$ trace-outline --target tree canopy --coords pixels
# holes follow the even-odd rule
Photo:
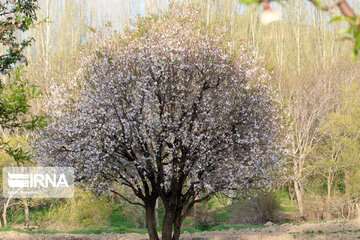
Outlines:
[[[93,54],[84,56],[82,68],[78,77],[81,86],[80,95],[69,101],[58,101],[59,95],[54,98],[58,108],[54,109],[53,120],[40,135],[36,148],[39,160],[48,164],[76,167],[78,180],[99,189],[112,190],[124,199],[130,201],[114,188],[114,183],[125,184],[140,200],[132,203],[145,207],[148,231],[151,239],[158,239],[154,221],[154,210],[156,199],[160,197],[165,206],[162,239],[179,239],[181,224],[195,203],[205,200],[220,191],[262,188],[271,183],[272,175],[282,156],[281,132],[282,128],[278,104],[270,87],[266,85],[269,76],[256,56],[256,51],[243,45],[237,46],[243,49],[238,56],[229,50],[232,43],[221,41],[221,37],[212,36],[197,28],[197,9],[172,7],[163,17],[140,19],[135,30],[112,39],[104,39]]]

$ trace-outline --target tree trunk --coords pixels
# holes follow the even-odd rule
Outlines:
[[[357,218],[360,219],[360,207],[358,203],[356,203],[355,207],[357,211]]]
[[[302,197],[303,193],[302,195],[303,192],[301,184],[296,180],[294,182],[294,188],[296,196],[299,212],[302,217],[304,214],[303,201]]]
[[[153,203],[148,203],[145,205],[146,215],[146,223],[149,236],[150,240],[159,240],[158,234],[156,229],[155,218],[155,204]]]
[[[329,219],[331,218],[330,210],[331,196],[332,177],[332,175],[330,172],[327,179],[327,192],[326,209],[326,218]]]
[[[155,213],[156,227],[160,227],[158,214],[159,206],[159,199],[157,199],[156,202],[155,209]]]
[[[209,26],[210,22],[210,0],[208,0],[207,3],[207,7],[206,20],[207,18],[206,22],[206,26]]]
[[[172,240],[172,229],[174,221],[175,213],[174,208],[175,210],[175,206],[173,207],[165,207],[165,214],[163,222],[162,237],[161,239],[164,240]],[[166,204],[166,205],[170,206],[167,204]]]
[[[174,232],[172,240],[179,240],[180,238],[180,232],[182,220],[181,218],[182,212],[182,208],[179,208],[176,212],[174,219]]]
[[[196,220],[198,215],[197,213],[198,209],[198,204],[194,204],[194,207],[193,216],[196,224]]]
[[[291,206],[293,206],[293,202],[295,195],[294,189],[290,186],[289,187],[289,192],[291,204]]]
[[[331,187],[332,183],[331,178],[331,174],[329,174],[327,181],[327,203],[330,204],[331,198]]]
[[[7,208],[9,204],[11,198],[8,198],[6,202],[4,203],[4,207],[2,215],[3,219],[4,227],[8,226],[7,225],[7,221],[6,216]]]
[[[4,209],[2,214],[4,226],[5,228],[7,226],[6,213],[7,207],[5,203],[4,204]]]
[[[227,201],[226,205],[228,206],[232,205],[232,192],[229,192],[229,195],[227,197]]]
[[[27,227],[30,225],[29,216],[29,208],[28,204],[27,199],[24,199],[23,204],[24,204],[24,208],[25,220],[24,226]]]

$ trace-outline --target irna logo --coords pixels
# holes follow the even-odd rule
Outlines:
[[[47,174],[12,174],[8,171],[8,185],[10,188],[14,188],[18,187],[24,188],[28,187],[32,188],[41,187],[46,188],[50,186],[51,187],[68,187],[69,185],[64,174],[61,174],[57,176],[57,174],[51,174],[53,175]]]
[[[11,197],[14,198],[69,198],[73,196],[74,192],[73,186],[74,180],[74,172],[73,168],[65,167],[10,167],[6,168],[3,168],[3,196],[7,198]]]

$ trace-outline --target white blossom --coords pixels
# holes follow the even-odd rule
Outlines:
[[[174,182],[182,185],[180,191],[197,193],[204,188],[211,192],[225,191],[231,189],[245,189],[269,183],[275,166],[282,158],[281,130],[281,120],[275,95],[267,83],[270,79],[255,51],[244,46],[241,54],[236,57],[221,46],[221,38],[207,36],[190,24],[183,24],[175,19],[164,18],[159,25],[149,19],[147,29],[136,37],[130,33],[96,42],[97,49],[92,55],[85,55],[81,61],[82,66],[77,73],[73,86],[53,87],[53,95],[58,99],[51,112],[52,121],[39,135],[35,146],[38,160],[48,165],[72,166],[76,168],[76,180],[93,188],[109,189],[114,182],[122,183],[131,188],[139,198],[146,197],[146,188],[155,191],[160,195],[174,191],[172,187]],[[78,91],[64,91],[70,88]]]

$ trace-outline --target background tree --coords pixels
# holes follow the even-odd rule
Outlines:
[[[37,8],[37,1],[32,0],[22,1],[2,1],[0,7],[0,36],[1,44],[5,52],[0,57],[0,73],[6,73],[19,62],[26,62],[24,55],[24,48],[32,43],[33,38],[25,38],[21,35],[31,27],[37,19],[35,12]],[[12,83],[0,85],[0,126],[2,131],[9,131],[11,132],[24,130],[32,130],[37,127],[44,125],[44,116],[31,115],[29,102],[33,99],[39,97],[40,93],[34,85],[29,85],[27,81],[23,81],[20,77],[21,73],[21,68],[16,70]],[[13,148],[0,137],[0,148],[9,154],[14,157],[15,161],[20,161],[29,160],[29,155],[20,148]],[[20,35],[17,39],[16,34]]]
[[[23,144],[19,144],[21,147],[10,144],[10,140],[6,140],[5,136],[15,133],[20,134],[27,130],[32,130],[45,124],[45,117],[40,115],[33,115],[31,112],[30,102],[40,96],[40,92],[36,87],[21,79],[22,68],[18,67],[15,71],[11,81],[6,83],[0,83],[0,129],[3,133],[0,137],[0,150],[11,156],[17,164],[32,159],[28,151],[24,150]],[[27,63],[24,53],[25,47],[30,46],[34,38],[26,37],[25,32],[32,26],[37,19],[36,14],[37,4],[37,0],[26,0],[10,1],[6,0],[0,2],[0,41],[3,51],[0,57],[0,72],[3,74],[9,73],[9,71],[20,63]],[[4,226],[7,224],[6,217],[7,208],[11,205],[10,202],[11,198],[4,200],[2,214]],[[28,202],[24,199],[25,215],[25,227],[29,224]]]
[[[37,19],[36,14],[37,4],[37,0],[5,0],[0,3],[0,40],[2,45],[5,46],[5,51],[0,57],[0,73],[6,73],[18,62],[26,62],[26,59],[24,55],[24,48],[30,45],[34,38],[25,38],[21,35],[28,30],[34,23]],[[20,34],[20,37],[16,37],[16,34]]]
[[[10,1],[6,0],[1,2],[0,7],[0,41],[5,52],[0,57],[0,73],[6,73],[19,62],[26,62],[24,55],[24,48],[32,43],[33,38],[25,38],[21,35],[31,27],[37,19],[35,12],[37,8],[37,1],[33,0],[19,1]],[[39,97],[40,93],[34,85],[29,85],[27,81],[23,81],[20,77],[21,73],[21,67],[15,71],[13,82],[0,85],[0,126],[2,131],[9,131],[11,132],[24,130],[32,130],[39,126],[43,126],[45,117],[41,116],[31,115],[29,102],[33,99]],[[9,154],[14,157],[15,161],[22,161],[30,159],[27,153],[21,148],[12,148],[1,136],[0,141],[0,149],[4,150]],[[20,35],[17,39],[16,34]]]
[[[225,50],[232,44],[222,40],[221,36],[212,36],[197,28],[199,14],[196,9],[183,8],[176,5],[160,18],[139,19],[135,30],[101,43],[96,52],[83,58],[84,65],[79,76],[82,89],[79,96],[70,100],[60,101],[60,110],[64,109],[63,103],[67,104],[65,112],[55,109],[53,122],[45,129],[36,145],[37,158],[44,163],[76,167],[78,180],[99,189],[109,189],[115,182],[130,188],[140,201],[132,202],[120,193],[115,191],[122,198],[145,208],[147,226],[150,239],[158,239],[154,214],[156,201],[160,196],[165,209],[162,234],[162,240],[179,239],[181,224],[195,203],[205,200],[220,191],[253,189],[267,186],[282,155],[281,134],[282,129],[278,106],[271,89],[266,84],[269,80],[269,76],[254,55],[254,51],[241,45],[236,47],[244,49],[237,55]]]
[[[338,9],[340,12],[340,14],[332,18],[329,22],[336,21],[342,21],[348,23],[345,29],[341,31],[342,35],[344,39],[353,41],[354,44],[353,49],[353,53],[354,59],[357,59],[360,47],[360,18],[353,9],[350,5],[347,0],[333,0],[330,4],[326,5],[323,0],[309,0],[304,2],[309,2],[316,6],[318,9],[332,13],[335,12],[332,10]],[[280,21],[280,16],[279,12],[272,10],[270,6],[271,1],[278,2],[278,0],[240,0],[241,3],[251,4],[258,3],[264,3],[264,10],[261,19],[263,23],[267,24],[276,21]],[[301,3],[305,1],[297,1],[299,5],[297,8],[301,11]],[[298,42],[300,37],[297,37]]]
[[[358,94],[360,86],[356,83],[344,89],[341,95],[340,102],[335,112],[332,112],[326,116],[325,123],[319,128],[321,139],[316,146],[313,154],[314,162],[311,171],[313,176],[323,178],[326,187],[327,213],[331,217],[332,204],[331,199],[336,192],[345,193],[347,200],[350,200],[349,204],[353,210],[359,202],[356,184],[353,183],[359,180],[359,146],[358,148],[360,133],[360,103]],[[348,210],[349,217],[355,217],[356,213],[352,210]],[[339,186],[343,186],[343,189],[339,189]]]

